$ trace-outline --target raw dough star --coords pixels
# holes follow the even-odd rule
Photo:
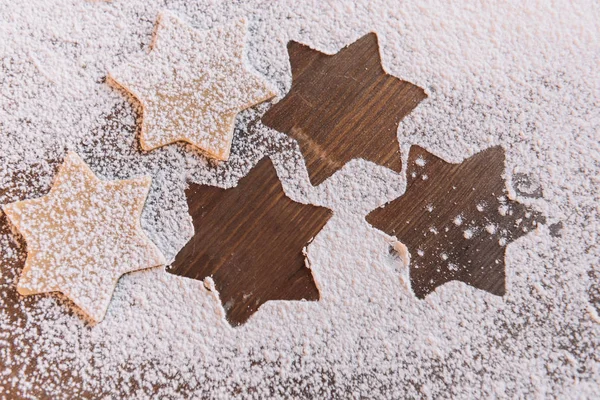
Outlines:
[[[109,77],[136,97],[142,104],[144,113],[141,134],[141,145],[144,150],[149,150],[178,141],[185,141],[197,147],[211,157],[220,160],[227,160],[229,156],[236,114],[246,108],[274,97],[276,93],[264,80],[247,69],[244,60],[244,51],[246,23],[242,18],[229,25],[202,32],[192,28],[170,13],[162,13],[159,17],[157,30],[150,54],[138,56],[129,62],[110,72]]]
[[[12,223],[25,238],[28,254],[17,288],[22,295],[59,291],[76,303],[93,321],[101,321],[104,317],[118,279],[125,273],[165,264],[165,259],[159,250],[145,235],[140,224],[140,217],[151,182],[151,177],[117,181],[104,181],[97,178],[81,158],[73,152],[69,152],[58,172],[50,192],[43,197],[11,203],[2,207]]]

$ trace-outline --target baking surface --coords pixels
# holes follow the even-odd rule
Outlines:
[[[75,0],[0,2],[0,204],[46,195],[68,149],[77,152],[100,178],[127,179],[149,174],[153,180],[142,218],[142,229],[170,261],[192,239],[195,214],[188,204],[190,190],[200,188],[217,193],[237,190],[235,185],[269,156],[288,200],[332,216],[315,214],[314,228],[318,232],[305,251],[314,285],[306,288],[307,301],[278,301],[252,294],[266,303],[248,313],[237,311],[239,326],[233,326],[217,290],[204,282],[201,269],[191,280],[161,267],[125,275],[119,282],[104,321],[95,325],[88,323],[73,304],[58,294],[21,297],[15,289],[26,255],[26,245],[0,212],[0,398],[128,397],[369,398],[596,398],[600,390],[600,247],[600,204],[599,7],[596,2],[550,4],[543,1],[463,5],[434,2],[392,5],[388,2],[213,2],[93,1]],[[148,152],[140,149],[141,106],[124,91],[106,81],[108,70],[149,49],[157,16],[166,9],[199,30],[209,30],[241,17],[249,21],[244,63],[278,90],[278,98],[237,114],[230,161],[212,162],[188,144],[174,144]],[[342,60],[349,71],[373,60],[374,31],[384,72],[413,90],[405,99],[396,91],[375,91],[364,99],[391,120],[375,119],[363,128],[398,129],[395,146],[382,156],[367,144],[358,150],[338,137],[340,148],[369,160],[339,159],[324,169],[311,151],[305,152],[301,139],[320,126],[313,117],[330,106],[300,109],[301,98],[293,96],[293,50],[319,58],[362,46]],[[416,275],[420,244],[453,249],[455,239],[481,241],[503,229],[509,232],[505,245],[490,245],[503,266],[455,271],[448,267],[452,251],[439,251],[439,271],[432,256]],[[527,216],[527,232],[513,230],[512,220],[499,218],[502,203],[479,210],[478,194],[488,196],[487,206],[494,201],[491,193]],[[410,231],[443,233],[441,209],[464,217],[464,225],[449,234],[457,236],[422,241]],[[421,217],[409,229],[397,229],[403,217],[388,207],[405,202]],[[448,197],[449,184],[440,174],[476,188],[474,198]],[[428,180],[413,182],[411,172],[432,167],[427,179],[441,179],[440,185],[427,186]],[[337,105],[360,124],[360,111],[367,107],[346,102]],[[468,162],[482,155],[489,164],[490,177]],[[353,79],[337,79],[332,87],[341,93],[352,88]],[[324,141],[326,157],[337,151],[336,142]],[[390,233],[396,235],[410,253],[410,263]],[[487,264],[489,253],[466,260]],[[343,124],[340,137],[356,134]],[[393,97],[398,111],[386,115]],[[284,118],[292,110],[299,112],[296,120]],[[290,40],[308,47],[289,47]]]
[[[410,267],[411,288],[417,297],[423,298],[440,286],[452,280],[457,280],[500,296],[505,295],[505,249],[508,244],[534,230],[545,220],[540,214],[506,197],[506,186],[502,177],[504,173],[504,151],[500,146],[487,149],[456,165],[449,164],[416,146],[411,148],[407,171],[407,187],[404,195],[368,214],[366,219],[370,224],[394,237],[408,248],[412,256]]]

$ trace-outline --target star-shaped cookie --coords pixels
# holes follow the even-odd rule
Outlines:
[[[147,238],[140,225],[140,217],[151,182],[149,177],[117,181],[104,181],[97,178],[81,158],[73,152],[69,152],[59,170],[49,193],[39,198],[15,202],[3,206],[4,211],[13,225],[23,236],[27,244],[27,259],[17,286],[19,293],[25,295],[59,291],[78,305],[94,322],[101,321],[104,317],[118,279],[125,273],[165,264],[164,257],[155,245]]]
[[[333,55],[325,54],[293,41],[289,42],[288,49],[292,72],[292,86],[287,96],[269,109],[262,119],[263,124],[288,135],[298,141],[312,184],[317,186],[352,159],[361,158],[400,172],[402,167],[397,136],[399,121],[412,111],[426,96],[423,89],[386,73],[382,66],[376,33],[369,33]]]
[[[451,164],[414,145],[409,154],[406,191],[402,196],[371,212],[366,219],[370,224],[396,238],[408,247],[411,255],[410,266],[410,277],[412,289],[417,297],[423,298],[445,282],[457,280],[497,295],[505,295],[505,250],[509,243],[535,229],[538,223],[545,223],[545,217],[516,201],[508,199],[504,177],[505,161],[504,150],[500,147],[489,148],[457,164]]]
[[[244,59],[246,23],[243,19],[204,32],[191,28],[171,13],[163,12],[159,17],[150,53],[138,56],[108,73],[110,78],[136,97],[143,106],[143,119],[141,131],[141,146],[145,151],[179,141],[184,141],[193,145],[210,157],[225,161],[229,157],[236,114],[244,109],[273,97],[276,93],[265,80],[249,70]]]
[[[264,158],[233,188],[227,190],[215,187],[192,184],[186,192],[195,230],[195,234],[177,256],[169,271],[175,274],[199,280],[212,277],[229,321],[233,325],[241,325],[265,302],[271,300],[319,300],[319,293],[310,271],[306,266],[303,249],[324,226],[333,213],[329,209],[295,202],[286,196],[272,164],[268,158]]]

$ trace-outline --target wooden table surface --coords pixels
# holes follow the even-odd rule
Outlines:
[[[489,149],[459,164],[449,164],[424,149],[413,147],[408,162],[406,194],[385,207],[373,211],[365,219],[375,227],[395,236],[408,247],[412,257],[410,276],[415,295],[421,299],[449,280],[459,280],[497,295],[505,294],[504,252],[507,244],[545,220],[542,216],[507,198],[504,178],[504,151],[500,148]],[[324,208],[296,203],[285,196],[270,161],[264,159],[234,188],[228,190],[192,184],[186,194],[197,235],[180,253],[169,272],[197,279],[212,276],[221,295],[228,319],[234,325],[242,324],[266,301],[274,299],[297,299],[318,300],[319,294],[309,270],[305,268],[302,250],[328,221],[332,212]],[[262,120],[264,124],[288,135],[299,143],[312,183],[318,185],[353,158],[364,158],[402,174],[397,135],[398,123],[426,98],[425,90],[410,83],[389,75],[381,67],[376,35],[369,34],[334,55],[326,55],[294,42],[288,45],[292,67],[293,83],[290,93],[268,111]],[[13,284],[24,262],[27,247],[16,233],[12,249],[20,254],[16,263],[1,266],[1,280],[7,305],[16,324],[24,324],[23,308],[32,307],[43,295],[24,297],[18,295]],[[22,198],[21,188],[34,180],[29,171],[14,175],[9,184],[0,189],[0,198]],[[0,212],[0,230],[7,233],[10,228],[5,215]],[[465,231],[469,226],[479,229],[472,238],[465,238]],[[261,217],[253,223],[244,218],[253,213]],[[65,312],[75,312],[67,300],[63,299]],[[64,370],[65,380],[79,380]],[[79,396],[97,396],[99,393],[78,393]],[[527,195],[542,196],[539,189]],[[456,216],[462,216],[462,224],[455,223]],[[505,206],[509,210],[502,214],[498,209]],[[260,247],[269,242],[268,252]],[[8,397],[17,398],[16,394],[7,393]]]

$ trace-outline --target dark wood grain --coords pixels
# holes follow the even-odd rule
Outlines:
[[[331,215],[328,209],[294,203],[285,196],[271,164],[265,158],[236,188],[225,190],[212,187],[192,185],[187,193],[196,234],[176,259],[171,272],[197,279],[213,276],[229,321],[235,325],[243,323],[267,300],[318,300],[319,294],[311,274],[304,264],[303,247],[319,232]],[[378,228],[396,236],[410,248],[412,256],[410,275],[414,292],[420,299],[447,281],[458,280],[498,295],[505,293],[504,246],[499,244],[500,237],[506,237],[508,243],[544,220],[539,214],[527,211],[521,204],[507,200],[511,213],[502,217],[497,211],[501,204],[497,197],[505,196],[503,151],[497,148],[486,151],[460,164],[449,164],[414,146],[409,157],[407,191],[405,195],[368,215],[367,220]],[[369,34],[335,55],[329,56],[294,42],[288,45],[294,81],[290,93],[265,115],[262,122],[298,140],[313,184],[319,184],[353,158],[362,158],[400,172],[401,167],[396,132],[399,121],[427,96],[422,89],[386,74],[381,67],[376,36]],[[14,289],[26,255],[26,246],[17,234],[11,236],[16,240],[8,246],[19,256],[0,267],[0,289],[4,294],[10,324],[19,332],[31,323],[26,311],[38,307],[37,303],[48,295],[20,296]],[[35,372],[29,359],[41,354],[27,354],[31,339],[22,340],[17,333],[1,332],[11,345],[6,354],[22,356],[22,365],[15,364],[10,374],[14,387],[3,388],[6,398],[20,398],[17,382]],[[0,198],[6,202],[33,196],[31,187],[39,180],[33,168],[5,180],[0,188]],[[118,117],[90,137],[89,154],[107,153],[108,157],[115,152],[114,137],[97,141],[102,134],[130,129]],[[100,397],[111,393],[73,391],[82,378],[65,369],[61,378],[63,383],[71,382],[71,397]],[[468,226],[484,226],[489,223],[498,223],[500,233],[488,236],[482,229],[468,242],[463,236]],[[522,176],[514,176],[515,183],[528,189],[519,194],[540,197],[543,193]],[[0,233],[8,235],[11,226],[0,210]],[[59,295],[53,295],[64,304],[63,312],[74,313],[75,308]],[[35,398],[47,398],[43,388],[38,387],[29,393]],[[589,298],[598,309],[600,296],[596,286]],[[477,207],[481,199],[491,201],[481,213]],[[123,392],[135,393],[137,386],[128,382]],[[461,212],[464,224],[458,227],[452,221]],[[415,162],[420,155],[427,163],[420,168]],[[44,195],[48,188],[39,188],[35,195]],[[447,260],[440,259],[442,251],[449,256]],[[459,270],[450,270],[449,263],[458,266]],[[590,275],[593,282],[600,274]],[[49,382],[49,393],[55,383]],[[437,235],[429,230],[437,228]]]
[[[450,164],[419,147],[413,146],[410,151],[407,174],[407,186],[405,194],[384,206],[371,212],[365,219],[373,226],[395,237],[408,247],[411,254],[410,269],[411,284],[416,297],[423,298],[445,282],[457,280],[497,295],[505,295],[505,250],[508,243],[526,234],[545,220],[539,213],[529,210],[523,205],[507,198],[505,182],[503,178],[505,156],[502,147],[493,147],[477,154],[459,164]]]
[[[293,41],[289,42],[288,49],[292,71],[292,86],[287,96],[269,109],[262,119],[263,124],[288,135],[298,141],[312,183],[317,186],[352,159],[361,158],[400,172],[402,167],[397,136],[397,131],[400,120],[413,110],[426,95],[423,89],[386,73],[381,64],[377,36],[371,32],[333,55],[325,54]]]
[[[271,300],[319,300],[319,294],[310,270],[306,267],[303,249],[323,227],[332,215],[331,209],[294,202],[286,196],[270,159],[264,157],[235,188],[227,189],[192,184],[186,193],[195,231],[194,236],[178,254],[169,271],[178,275],[201,280],[209,276],[213,278],[229,322],[233,325],[243,324],[264,302]]]

